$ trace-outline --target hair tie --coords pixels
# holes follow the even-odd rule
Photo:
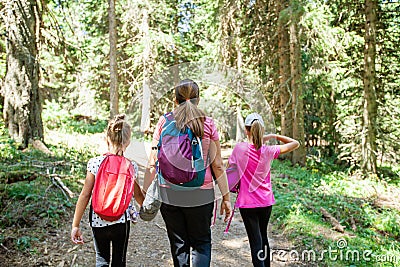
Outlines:
[[[186,102],[190,102],[191,99],[186,99]]]

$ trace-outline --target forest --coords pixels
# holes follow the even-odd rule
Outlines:
[[[300,141],[300,148],[274,161],[272,168],[272,182],[276,199],[271,218],[269,235],[273,240],[272,249],[277,252],[286,251],[286,256],[276,257],[277,266],[400,266],[400,153],[400,8],[400,2],[396,0],[204,0],[117,0],[0,0],[0,108],[3,116],[0,120],[0,261],[6,266],[71,266],[94,265],[93,245],[75,246],[68,239],[75,204],[83,183],[88,159],[100,153],[104,147],[104,132],[108,119],[119,113],[126,113],[133,128],[132,143],[140,146],[131,148],[136,158],[142,173],[146,163],[146,150],[159,116],[174,108],[172,89],[178,80],[193,78],[200,86],[200,107],[216,121],[225,162],[235,144],[244,139],[244,118],[252,112],[259,112],[266,120],[266,133],[279,133]],[[162,219],[155,224],[140,222],[135,226],[143,242],[139,247],[133,242],[128,266],[172,266]],[[240,217],[237,212],[231,232],[224,236],[221,217],[213,233],[214,237],[213,266],[251,265],[248,243]],[[305,259],[301,251],[317,251],[317,257]],[[319,252],[334,248],[337,254],[324,257]],[[244,254],[239,260],[235,249]]]

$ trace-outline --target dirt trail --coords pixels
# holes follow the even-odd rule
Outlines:
[[[95,255],[91,233],[86,212],[81,224],[85,242],[84,246],[78,245],[74,245],[70,240],[70,227],[73,215],[71,210],[71,213],[67,220],[57,230],[49,229],[26,229],[26,235],[35,232],[43,232],[46,238],[40,238],[33,249],[37,252],[33,254],[23,253],[17,250],[10,250],[0,247],[0,266],[55,266],[59,267],[72,266],[94,266],[95,260]],[[135,225],[131,224],[131,229],[127,259],[127,266],[160,266],[164,267],[173,266],[165,227],[160,212],[153,221],[147,222],[140,220]],[[215,267],[242,266],[252,266],[249,245],[244,226],[239,212],[236,210],[234,218],[230,227],[229,233],[224,234],[224,230],[226,225],[223,221],[223,217],[218,214],[215,225],[212,229],[212,262],[211,266]],[[283,249],[290,250],[293,246],[283,237],[270,229],[274,227],[270,227],[269,236],[270,244],[273,249]],[[284,266],[302,266],[302,264],[296,263],[289,263],[274,257],[272,264],[273,267]]]
[[[93,246],[93,241],[90,228],[86,222],[81,224],[84,235],[85,244],[82,246],[72,244],[69,239],[70,227],[70,222],[66,222],[64,226],[49,235],[47,240],[40,242],[38,247],[36,247],[37,255],[31,255],[27,254],[13,255],[9,254],[7,261],[2,263],[1,266],[56,266],[60,267],[67,266],[94,266],[95,260],[95,254]],[[168,241],[164,223],[159,213],[154,220],[150,222],[145,222],[141,220],[135,225],[131,224],[131,230],[127,258],[127,266],[158,266],[162,267],[173,266],[170,254]],[[236,213],[228,234],[224,234],[225,225],[222,220],[222,217],[218,216],[216,223],[212,230],[212,262],[211,266],[217,267],[240,266],[252,266],[251,261],[250,250],[246,233],[239,213]],[[290,248],[290,244],[283,238],[270,233],[270,243],[272,248]],[[291,264],[281,261],[273,261],[272,267],[285,266],[300,266]],[[87,222],[87,214],[83,220]]]
[[[37,229],[22,229],[18,231],[26,231],[25,235],[29,236],[34,232],[36,237],[43,233],[44,238],[39,238],[34,247],[35,253],[24,253],[18,250],[8,250],[5,246],[0,247],[0,266],[55,266],[59,267],[70,266],[94,266],[95,260],[95,255],[91,233],[86,212],[81,225],[85,242],[83,246],[73,244],[70,240],[70,227],[73,215],[71,210],[67,220],[56,230],[43,228]],[[131,224],[131,229],[127,259],[127,266],[173,266],[165,227],[160,212],[152,222],[146,222],[141,220],[135,225]],[[224,234],[225,225],[218,209],[218,214],[215,226],[212,229],[212,267],[244,266],[252,266],[249,245],[247,237],[240,213],[236,210],[229,232]],[[274,249],[285,249],[289,250],[293,247],[284,237],[270,230],[269,234],[270,246]],[[134,155],[132,155],[140,165],[144,165],[146,157],[144,154],[150,150],[142,146],[142,149],[133,149]],[[302,266],[298,263],[291,264],[274,257],[272,267],[285,266]],[[2,235],[12,234],[12,229],[2,229]],[[223,156],[226,160],[231,151],[224,149]],[[139,177],[143,178],[143,166]]]

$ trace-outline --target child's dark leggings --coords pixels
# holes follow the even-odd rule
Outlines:
[[[112,242],[112,257],[111,266],[114,267],[126,266],[126,254],[130,229],[130,223],[118,223],[113,225],[102,227],[92,227],[92,230],[94,238],[94,244],[96,252],[96,267],[110,266],[110,246]]]
[[[251,250],[252,260],[253,266],[258,267],[263,267],[270,266],[270,251],[267,234],[267,228],[271,213],[272,209],[272,206],[256,208],[239,208],[245,226],[249,241]]]

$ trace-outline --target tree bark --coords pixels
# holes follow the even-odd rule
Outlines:
[[[238,105],[237,104],[236,111],[236,142],[242,142],[245,138],[245,129],[244,120],[241,114],[241,107]]]
[[[366,18],[365,27],[365,34],[364,38],[365,42],[364,49],[364,70],[363,81],[364,87],[363,116],[362,139],[362,162],[361,166],[364,172],[377,174],[377,160],[376,153],[377,149],[376,142],[377,125],[376,127],[377,106],[375,86],[376,76],[375,68],[376,46],[376,21],[377,23],[376,13],[378,6],[377,0],[365,0],[365,14]]]
[[[304,122],[303,101],[302,96],[303,92],[301,78],[301,53],[299,41],[299,36],[298,23],[299,19],[297,14],[292,14],[291,18],[291,22],[289,27],[290,31],[290,43],[291,75],[292,100],[293,122],[293,138],[300,142],[300,147],[293,152],[292,161],[293,165],[297,163],[304,166],[306,158],[305,140],[304,131]]]
[[[151,43],[149,33],[148,16],[148,12],[145,8],[143,11],[143,18],[142,25],[144,49],[142,61],[143,63],[143,92],[142,105],[141,128],[140,126],[141,132],[147,133],[149,131],[150,125],[151,99],[151,93],[150,88],[148,83],[150,74],[149,67],[149,59],[151,55]]]
[[[292,136],[293,130],[292,116],[291,93],[290,61],[289,40],[289,32],[287,20],[284,17],[280,16],[278,23],[278,42],[279,64],[279,90],[280,104],[281,126],[281,134],[287,136]],[[288,4],[288,0],[283,0],[278,4],[279,12],[287,8]],[[289,153],[284,155],[284,158],[291,159],[292,155],[293,154]]]
[[[110,118],[114,117],[115,115],[119,113],[119,102],[118,79],[118,75],[117,52],[117,34],[116,25],[115,4],[115,0],[109,0],[108,16],[109,20],[109,36],[110,50],[109,54],[110,60]]]
[[[39,89],[38,54],[37,41],[39,37],[37,37],[40,17],[36,0],[16,0],[16,1],[6,1],[6,27],[8,35],[7,38],[7,59],[6,74],[4,84],[4,109],[3,114],[6,126],[8,126],[10,137],[21,143],[23,147],[27,147],[30,139],[36,139],[43,140],[43,126],[41,116],[41,105]]]

